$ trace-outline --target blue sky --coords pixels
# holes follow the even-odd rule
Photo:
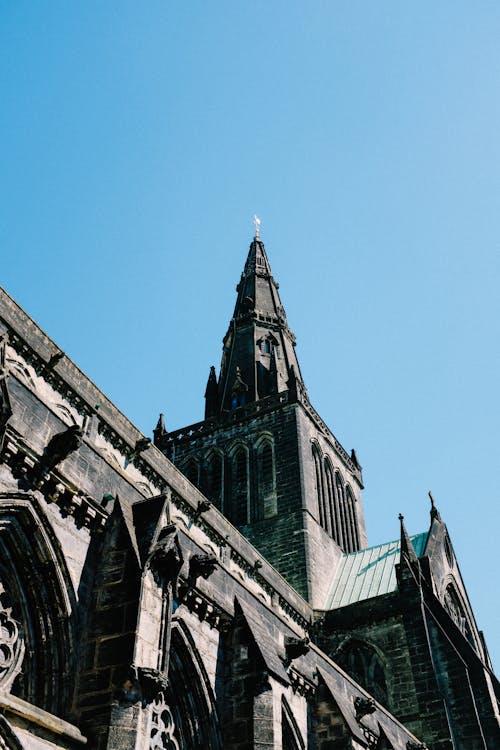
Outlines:
[[[204,389],[210,365],[220,363],[221,341],[233,309],[236,286],[252,235],[251,215],[262,216],[262,234],[291,327],[297,335],[297,352],[312,402],[346,448],[355,447],[364,469],[364,497],[370,545],[398,537],[398,512],[404,513],[410,534],[428,528],[428,489],[432,490],[452,538],[480,628],[484,629],[495,664],[500,665],[500,608],[495,594],[499,521],[499,433],[500,137],[500,7],[497,2],[384,3],[267,1],[241,2],[19,2],[0,5],[1,116],[0,120],[2,285],[146,435],[164,410],[169,430],[202,419]]]

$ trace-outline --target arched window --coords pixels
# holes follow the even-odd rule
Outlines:
[[[347,530],[348,528],[345,503],[344,487],[342,479],[339,473],[336,471],[335,478],[335,483],[336,497],[339,519],[339,545],[347,552],[349,551],[348,536]]]
[[[293,713],[285,697],[282,695],[282,711],[281,715],[282,729],[282,750],[304,750],[305,744],[300,732],[299,728]]]
[[[319,522],[323,529],[327,529],[324,485],[323,468],[319,450],[316,444],[312,444],[312,452],[315,468],[315,474],[318,508]]]
[[[376,650],[368,644],[357,642],[351,642],[338,653],[335,658],[340,665],[347,672],[375,698],[384,705],[388,707],[388,692],[384,666],[380,657]]]
[[[351,534],[350,535],[352,542],[351,551],[359,550],[360,546],[359,541],[359,533],[357,521],[357,516],[354,497],[349,486],[346,486],[346,500],[347,512]]]
[[[247,451],[243,446],[239,446],[232,455],[231,466],[231,505],[229,517],[234,524],[240,526],[248,523],[248,456]]]
[[[221,750],[222,744],[215,708],[215,700],[208,677],[193,643],[180,627],[174,627],[172,633],[168,680],[169,684],[166,692],[158,694],[152,706],[151,726],[149,746],[149,750],[190,750],[194,748],[203,748],[207,750]]]
[[[454,587],[450,582],[445,591],[444,598],[444,607],[452,619],[465,637],[471,644],[474,648],[476,647],[471,626],[459,596]]]
[[[208,497],[218,509],[222,510],[223,506],[223,459],[221,453],[215,452],[208,457],[207,472],[207,495]]]
[[[334,540],[339,544],[338,531],[338,526],[336,514],[336,509],[334,485],[334,478],[332,466],[329,459],[325,458],[324,464],[325,486],[325,502],[327,517],[328,528]]]
[[[199,486],[199,466],[196,460],[192,458],[188,458],[185,463],[184,468],[184,473],[187,478],[190,482],[196,486]]]
[[[269,518],[277,514],[277,501],[274,454],[273,445],[270,440],[266,439],[259,444],[257,456],[258,480],[258,488],[259,504],[258,517]]]

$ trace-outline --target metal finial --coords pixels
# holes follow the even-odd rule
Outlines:
[[[398,519],[401,523],[404,520],[404,516],[400,513],[399,512]]]
[[[259,217],[255,214],[254,213],[253,221],[255,229],[255,238],[258,239],[260,238],[260,229],[261,221]]]

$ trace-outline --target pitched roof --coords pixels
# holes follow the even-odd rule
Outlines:
[[[344,555],[339,564],[326,601],[325,610],[333,609],[345,606],[359,601],[388,593],[397,590],[395,566],[400,560],[400,539]],[[418,558],[423,554],[427,540],[428,532],[423,533],[409,537]]]

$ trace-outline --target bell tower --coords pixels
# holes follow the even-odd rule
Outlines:
[[[225,336],[219,376],[211,366],[205,393],[205,420],[180,430],[167,432],[162,416],[154,432],[155,443],[239,529],[277,569],[314,606],[321,609],[332,569],[343,554],[366,547],[366,536],[361,498],[362,474],[355,452],[347,453],[311,405],[295,351],[295,337],[289,326],[263,242],[256,230],[238,286],[235,308]]]

